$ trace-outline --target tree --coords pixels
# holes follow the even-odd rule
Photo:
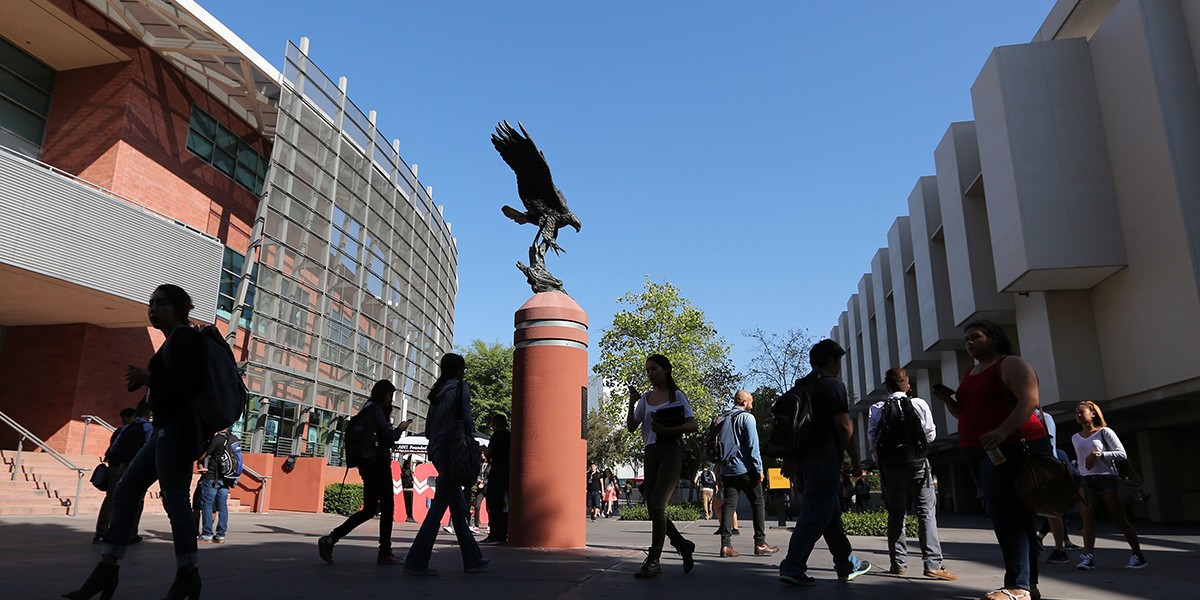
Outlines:
[[[755,402],[750,412],[755,417],[760,443],[760,449],[764,447],[772,432],[773,428],[772,410],[774,402],[782,392],[770,386],[760,386],[752,394]],[[778,459],[763,455],[765,468],[782,466],[782,461]]]
[[[643,457],[637,450],[638,445],[634,434],[630,433],[623,425],[617,426],[605,418],[597,408],[588,413],[585,435],[587,443],[587,454],[589,463],[594,462],[602,469],[608,467],[615,467],[619,465],[633,465],[635,469],[641,465]]]
[[[816,341],[807,329],[790,328],[780,333],[774,332],[768,333],[757,327],[750,330],[743,331],[743,335],[756,343],[747,374],[748,378],[761,386],[769,386],[780,392],[790,389],[796,380],[810,371],[808,353]]]
[[[629,307],[614,314],[612,326],[604,330],[599,343],[601,356],[593,371],[619,390],[615,397],[603,399],[600,411],[608,423],[624,424],[628,407],[625,386],[631,383],[642,389],[646,389],[645,364],[647,356],[657,353],[668,357],[672,363],[674,380],[689,399],[702,432],[714,415],[729,405],[741,379],[730,360],[730,347],[701,310],[681,295],[679,288],[669,283],[655,283],[648,278],[641,294],[627,293],[617,301]],[[684,475],[696,469],[702,456],[703,434],[686,436]]]
[[[471,406],[476,428],[481,430],[488,425],[492,415],[498,412],[510,417],[512,412],[512,383],[514,347],[497,342],[488,343],[475,338],[467,348],[458,347],[455,351],[464,357],[468,368],[464,379],[471,389]]]

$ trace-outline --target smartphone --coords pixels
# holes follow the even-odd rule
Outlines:
[[[946,395],[955,395],[955,390],[941,383],[937,383],[932,386],[933,390],[939,394]]]

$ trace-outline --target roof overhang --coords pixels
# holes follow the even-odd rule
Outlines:
[[[192,0],[86,0],[94,7],[186,74],[268,138],[275,136],[281,77],[279,71],[214,17]]]

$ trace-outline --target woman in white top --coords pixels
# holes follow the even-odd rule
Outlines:
[[[690,572],[694,566],[693,555],[696,544],[683,537],[666,515],[667,503],[678,483],[682,471],[683,457],[682,435],[697,431],[698,425],[686,396],[678,388],[671,374],[671,364],[665,356],[656,354],[648,357],[644,368],[653,389],[642,395],[633,385],[629,385],[630,401],[627,418],[627,428],[631,433],[641,427],[641,435],[646,446],[644,462],[646,503],[652,523],[652,539],[647,558],[640,570],[633,575],[638,578],[648,578],[661,576],[660,559],[664,538],[668,537],[683,559],[684,573]],[[673,418],[661,419],[654,416],[661,411],[661,415],[673,414]]]
[[[1082,505],[1084,550],[1077,568],[1081,570],[1095,569],[1094,558],[1095,533],[1097,504],[1102,499],[1109,514],[1123,532],[1133,554],[1125,568],[1132,569],[1141,569],[1149,565],[1142,552],[1136,532],[1126,516],[1125,510],[1117,493],[1117,472],[1113,461],[1127,459],[1124,447],[1113,430],[1107,427],[1102,412],[1094,402],[1084,401],[1078,404],[1075,417],[1082,430],[1072,438],[1087,501]]]

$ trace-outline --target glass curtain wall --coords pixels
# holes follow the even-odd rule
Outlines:
[[[266,190],[251,333],[248,349],[247,382],[253,394],[262,395],[254,421],[254,451],[326,457],[332,465],[340,461],[341,434],[349,417],[362,407],[376,379],[389,379],[398,387],[395,416],[415,418],[413,432],[423,432],[428,406],[424,396],[436,376],[438,359],[452,346],[454,304],[457,291],[457,254],[446,222],[400,156],[373,124],[297,47],[289,43],[277,129]]]

